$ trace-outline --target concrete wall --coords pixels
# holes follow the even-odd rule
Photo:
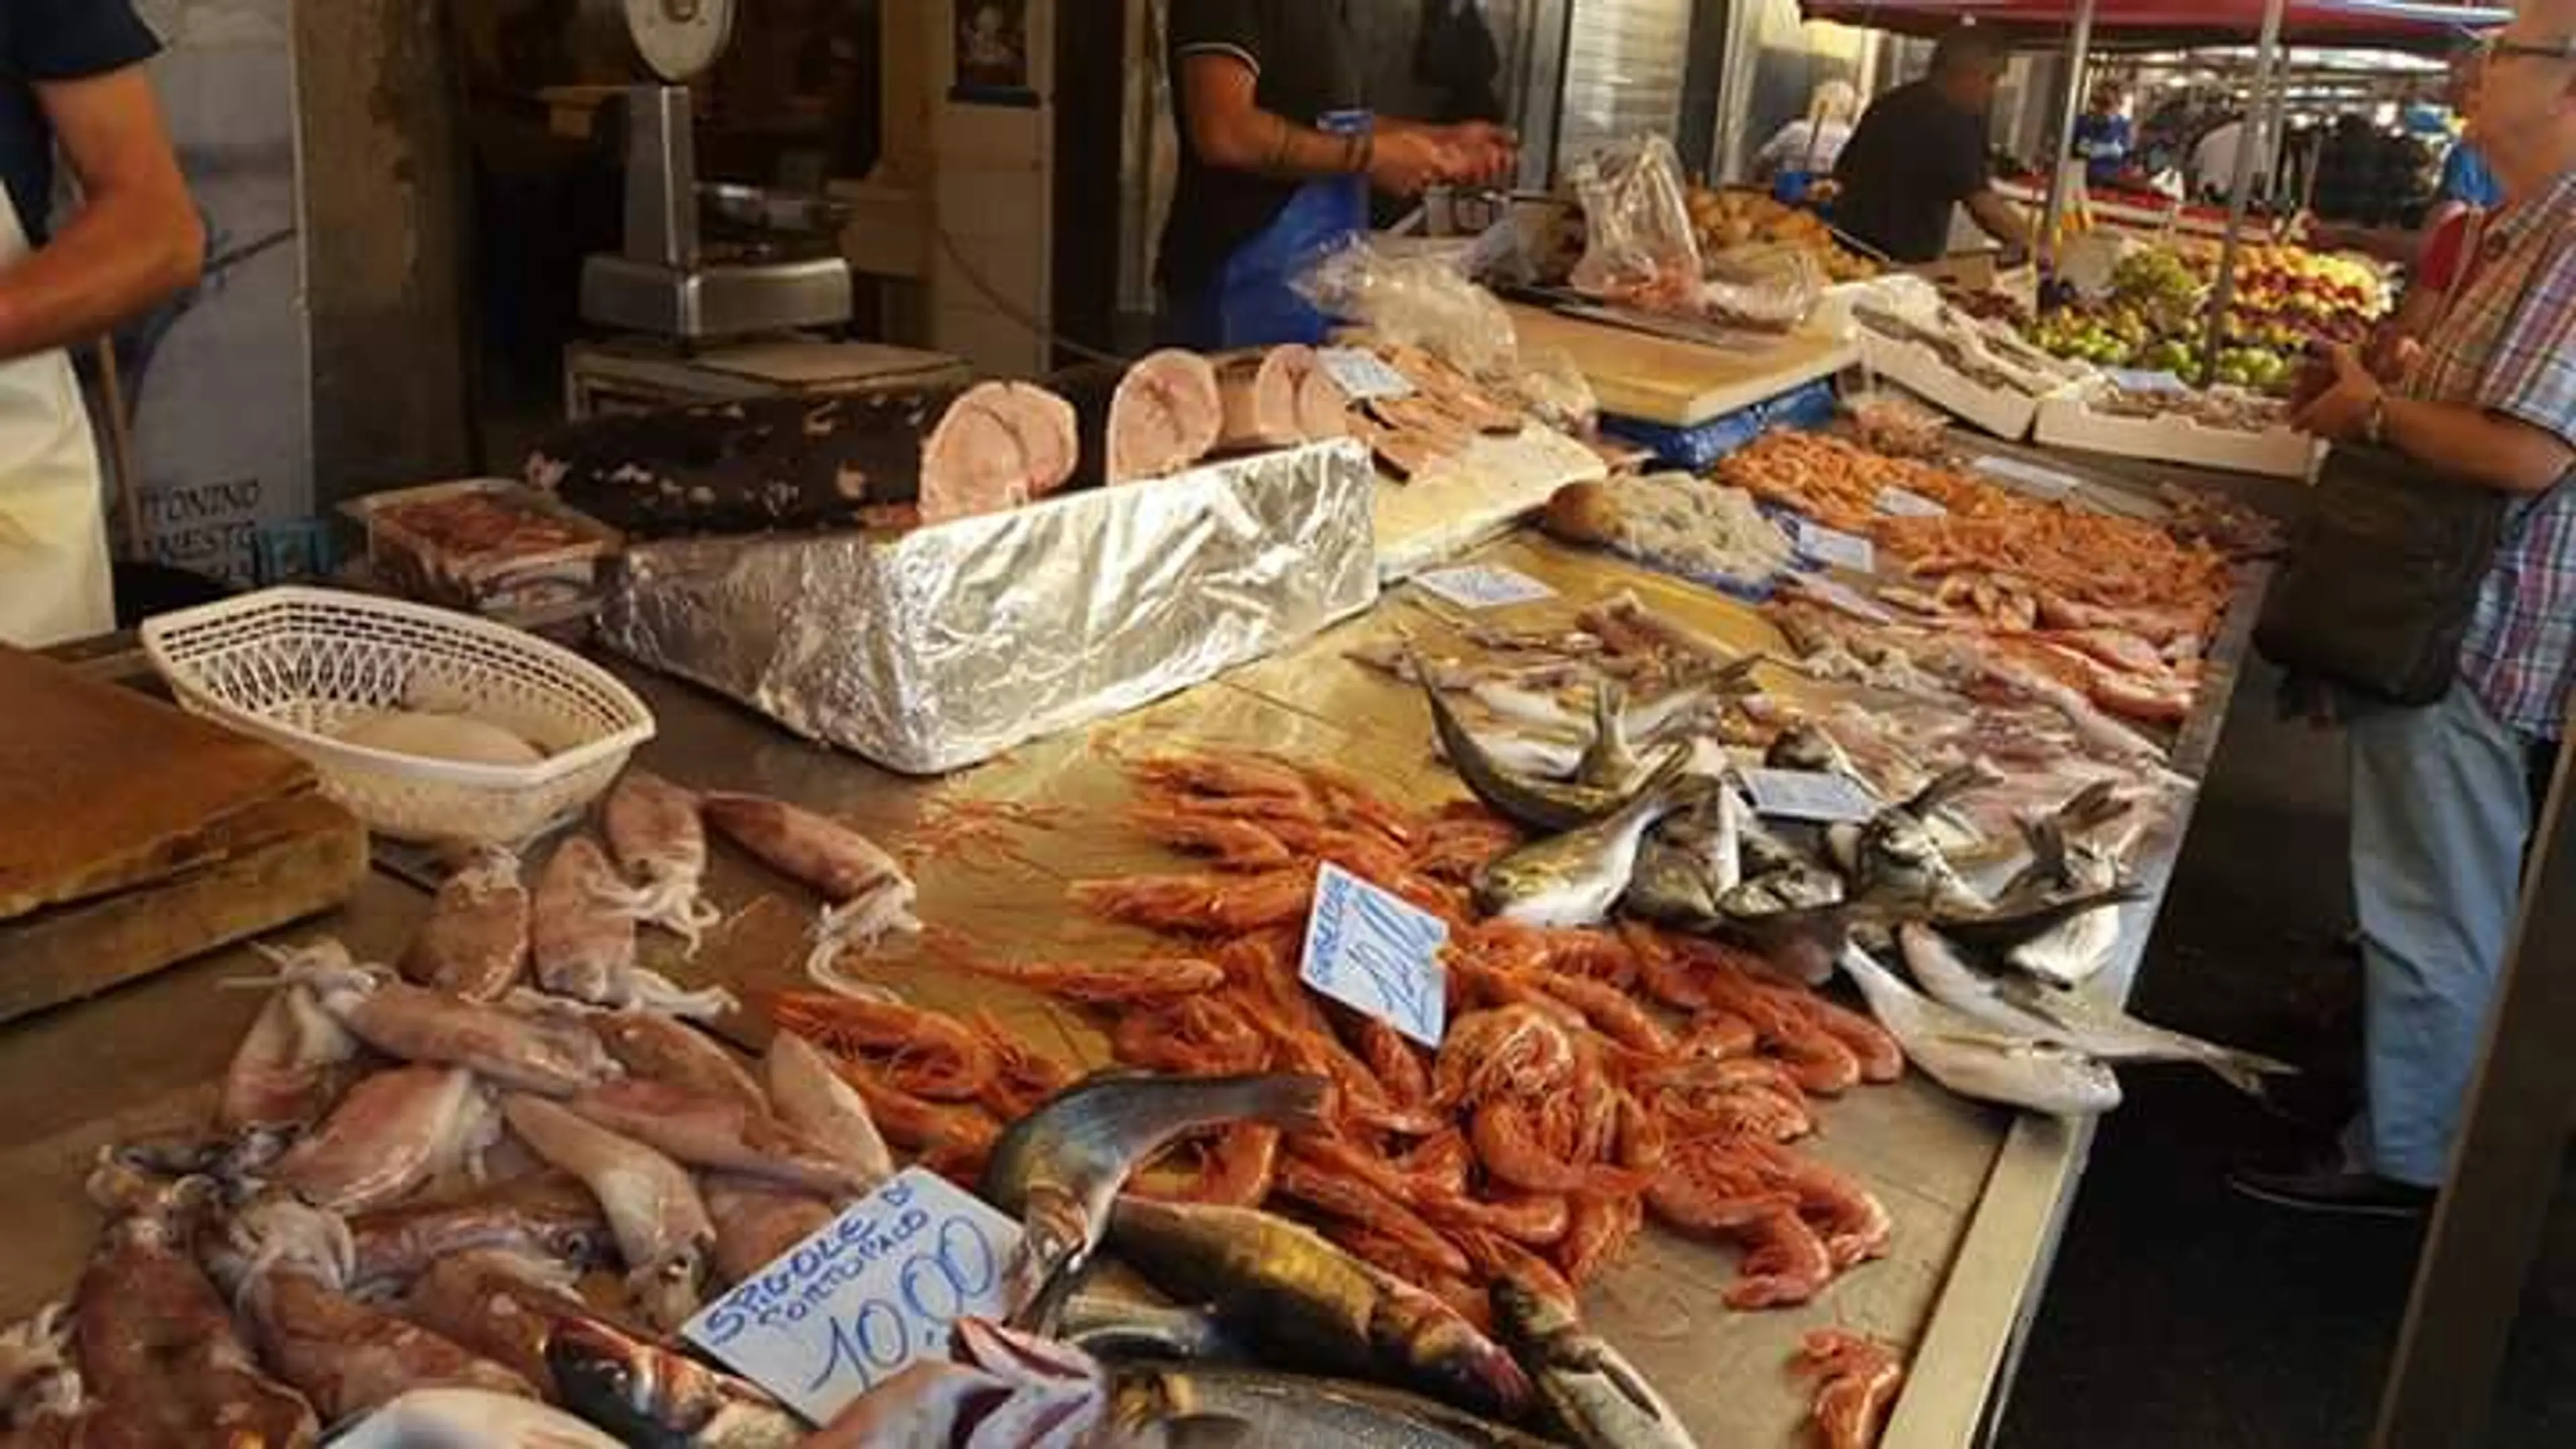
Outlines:
[[[302,175],[312,344],[315,490],[317,507],[388,485],[457,476],[467,469],[469,435],[462,308],[461,130],[438,6],[413,0],[306,0],[293,6],[301,106]]]

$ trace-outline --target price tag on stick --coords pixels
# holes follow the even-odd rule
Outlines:
[[[1326,862],[1319,867],[1314,903],[1308,923],[1300,975],[1309,986],[1339,1002],[1377,1018],[1424,1046],[1438,1048],[1445,1033],[1445,973],[1438,957],[1448,934],[1447,923],[1342,868]]]
[[[765,1388],[813,1423],[825,1423],[853,1400],[915,1361],[948,1358],[951,1325],[962,1316],[998,1317],[1003,1310],[1004,1265],[1020,1241],[1020,1229],[999,1211],[926,1170],[914,1168],[898,1175],[709,1306],[682,1327],[686,1339]]]

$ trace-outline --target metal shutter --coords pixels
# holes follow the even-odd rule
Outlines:
[[[1603,145],[1647,131],[1672,137],[1679,122],[1692,21],[1693,0],[1575,0],[1567,43],[1563,100],[1557,152],[1559,170]]]

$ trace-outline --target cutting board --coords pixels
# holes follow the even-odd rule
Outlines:
[[[288,753],[37,656],[0,646],[0,1018],[88,993],[333,904],[353,889],[364,870],[364,828],[321,794],[309,766]]]
[[[1857,361],[1851,345],[1822,334],[1793,333],[1756,350],[1733,351],[1574,318],[1540,308],[1510,303],[1508,307],[1522,348],[1556,348],[1566,353],[1591,384],[1603,411],[1676,427],[1691,427],[1767,400],[1817,378],[1832,375]]]

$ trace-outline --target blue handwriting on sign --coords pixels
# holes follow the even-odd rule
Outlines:
[[[1445,1031],[1445,976],[1438,958],[1447,937],[1446,923],[1329,862],[1321,866],[1301,970],[1301,977],[1322,993],[1384,1021],[1412,1039],[1437,1047]]]

